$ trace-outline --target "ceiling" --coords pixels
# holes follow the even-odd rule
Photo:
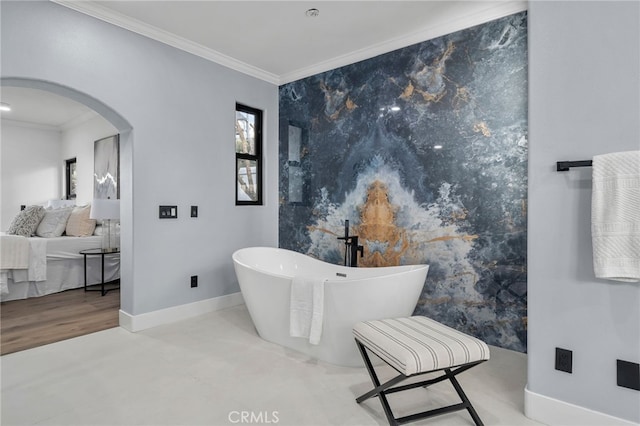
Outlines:
[[[459,0],[437,1],[426,0],[350,1],[313,0],[267,1],[169,0],[119,1],[51,0],[51,1],[194,54],[252,76],[279,85],[376,56],[403,47],[525,10],[527,1],[463,1]],[[10,113],[2,112],[2,118],[18,122],[36,123],[61,129],[88,119],[93,111],[71,100],[40,90],[9,87],[2,87],[1,100],[14,108]],[[306,17],[306,11],[314,7],[320,13],[315,17]]]
[[[0,99],[11,106],[11,112],[1,111],[2,120],[8,120],[12,123],[18,125],[22,124],[37,125],[54,130],[63,130],[83,122],[97,115],[94,111],[79,103],[65,97],[41,90],[27,88],[2,86],[0,90]]]
[[[187,51],[276,84],[282,84],[372,57],[527,9],[527,1],[484,1],[480,0],[366,1],[305,0],[281,1],[218,1],[212,0],[188,1],[182,0],[104,1],[51,0],[57,3]],[[306,11],[312,8],[319,10],[317,17],[306,17]]]

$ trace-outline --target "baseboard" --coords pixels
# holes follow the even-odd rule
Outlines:
[[[639,426],[640,424],[575,405],[532,392],[525,388],[524,402],[525,410],[525,415],[529,418],[547,425],[580,426]]]
[[[207,313],[243,304],[244,300],[240,292],[177,306],[138,315],[132,315],[120,310],[119,313],[119,325],[128,331],[135,332],[178,321],[190,318]]]

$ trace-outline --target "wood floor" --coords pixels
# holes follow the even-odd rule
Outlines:
[[[81,288],[40,297],[0,303],[0,355],[4,355],[111,328],[118,326],[118,321],[120,302],[120,291],[116,290],[108,292],[104,297],[100,292],[86,292]]]

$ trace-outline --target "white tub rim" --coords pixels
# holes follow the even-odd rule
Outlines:
[[[241,248],[235,251],[232,256],[233,261],[239,265],[274,277],[288,279],[292,279],[294,275],[286,275],[277,273],[248,263],[239,259],[240,253],[252,250],[266,249],[272,251],[279,251],[292,254],[295,256],[299,256],[308,260],[317,262],[343,270],[347,272],[357,270],[361,270],[375,271],[380,273],[375,275],[361,278],[353,279],[346,277],[333,277],[327,278],[327,282],[338,282],[342,283],[351,282],[358,282],[378,277],[390,277],[396,275],[400,276],[404,274],[422,269],[428,269],[430,265],[426,264],[416,264],[392,266],[374,267],[349,267],[342,265],[329,263],[307,254],[284,248],[264,246],[253,246]]]

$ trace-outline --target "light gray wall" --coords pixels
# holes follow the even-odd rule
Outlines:
[[[35,79],[75,89],[85,104],[93,98],[99,106],[88,105],[99,112],[110,109],[115,113],[106,117],[122,132],[129,123],[132,129],[121,136],[122,260],[122,310],[133,315],[219,296],[239,291],[230,256],[236,248],[258,245],[277,245],[277,132],[278,94],[275,86],[49,2],[3,2],[1,6],[2,77]],[[235,207],[234,202],[235,185],[234,126],[236,100],[265,111],[265,205],[261,207]],[[178,220],[158,220],[158,206],[162,204],[176,204],[179,210]],[[190,205],[199,205],[199,218],[191,219],[187,213]],[[191,290],[189,282],[190,275],[199,275],[199,287]]]
[[[555,172],[555,162],[561,160],[587,160],[598,154],[640,149],[640,4],[636,2],[559,2],[531,1],[529,11],[529,44],[530,60],[529,121],[530,143],[529,157],[528,308],[529,321],[528,340],[528,389],[532,392],[628,420],[640,423],[640,392],[616,386],[616,358],[640,363],[640,285],[594,279],[590,233],[591,169],[575,169],[563,173]],[[555,346],[573,350],[573,375],[554,370]]]
[[[61,183],[59,178],[61,170],[60,162],[61,144],[61,133],[56,129],[43,126],[32,126],[14,123],[8,120],[2,120],[0,142],[0,172],[1,192],[0,205],[1,222],[0,229],[6,231],[22,205],[39,204],[45,204],[48,200],[61,198],[62,193]]]
[[[62,169],[62,192],[64,195],[66,182],[65,171],[65,160],[76,157],[77,189],[76,204],[81,205],[86,204],[91,202],[93,198],[94,168],[94,142],[100,139],[117,134],[119,132],[113,126],[99,115],[71,128],[63,130],[61,137],[61,158],[60,162]]]
[[[96,116],[73,127],[61,130],[54,127],[21,123],[9,120],[2,120],[1,128],[0,149],[1,166],[0,170],[1,194],[0,229],[6,231],[18,211],[20,205],[43,204],[52,199],[62,199],[65,195],[65,159],[77,157],[78,186],[76,204],[89,204],[93,197],[94,141],[117,133],[116,129],[101,116]]]

